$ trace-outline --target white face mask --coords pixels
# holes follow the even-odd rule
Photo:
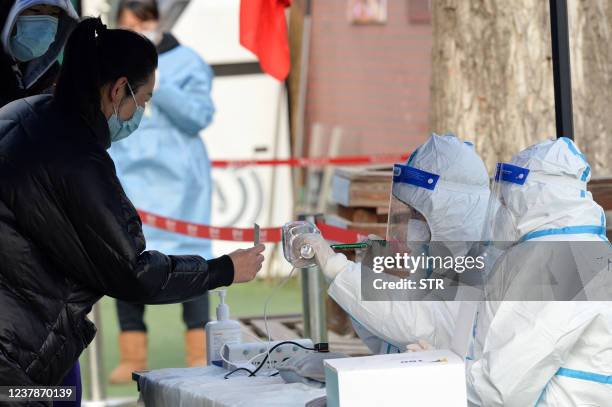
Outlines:
[[[495,221],[493,233],[493,240],[499,242],[515,242],[520,238],[514,217],[511,212],[506,206],[502,204],[497,211]]]
[[[407,242],[429,242],[431,239],[431,235],[428,224],[421,220],[413,219],[409,219],[407,226],[407,234],[406,238]]]

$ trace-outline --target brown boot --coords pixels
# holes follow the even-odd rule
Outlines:
[[[185,337],[185,341],[186,363],[188,367],[202,366],[206,365],[206,357],[205,353],[206,345],[206,341],[205,330],[201,328],[187,330]]]
[[[146,370],[147,366],[147,338],[145,332],[137,331],[125,331],[120,334],[118,339],[120,354],[120,364],[110,373],[109,380],[111,384],[124,384],[132,382],[132,371]]]

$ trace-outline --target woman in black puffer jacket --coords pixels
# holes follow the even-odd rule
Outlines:
[[[15,101],[0,109],[0,385],[58,385],[95,335],[95,326],[85,317],[95,302],[105,295],[132,302],[151,304],[181,302],[203,295],[208,289],[251,280],[261,267],[263,245],[207,261],[199,256],[173,256],[146,250],[139,217],[117,179],[113,163],[106,151],[112,141],[127,135],[137,127],[139,116],[153,89],[157,59],[156,47],[140,35],[126,30],[108,30],[99,19],[87,19],[79,23],[68,42],[55,96],[36,96]]]

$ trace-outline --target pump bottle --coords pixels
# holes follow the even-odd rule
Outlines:
[[[216,309],[217,320],[208,322],[205,327],[206,333],[206,349],[208,365],[224,366],[220,353],[224,344],[235,344],[241,342],[241,331],[239,321],[229,319],[229,306],[225,303],[226,289],[218,290],[220,302]]]

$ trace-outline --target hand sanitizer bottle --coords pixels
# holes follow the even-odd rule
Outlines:
[[[232,344],[241,343],[241,331],[239,321],[229,319],[229,306],[225,303],[226,289],[218,290],[220,302],[216,309],[217,320],[208,322],[205,327],[207,340],[206,347],[207,361],[208,365],[214,365],[222,367],[223,363],[220,353],[224,344]]]

